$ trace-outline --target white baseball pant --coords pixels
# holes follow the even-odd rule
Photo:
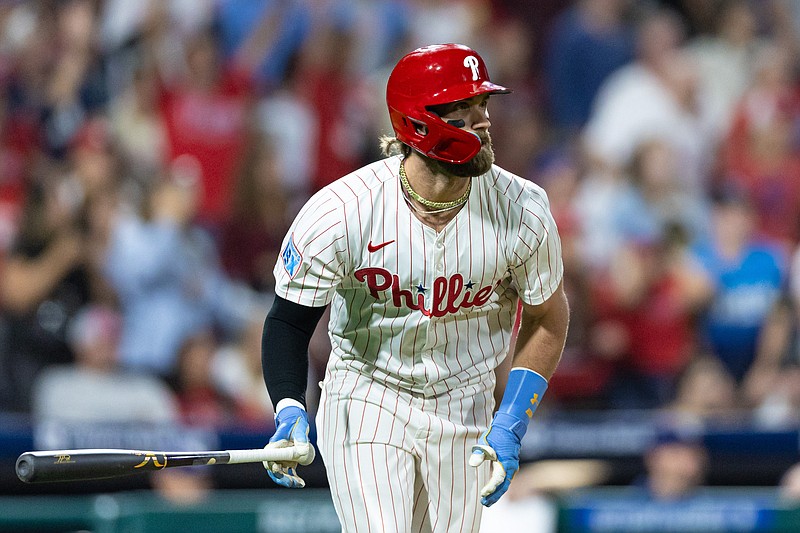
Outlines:
[[[334,504],[344,532],[478,532],[482,510],[478,491],[488,480],[489,467],[474,468],[467,465],[472,446],[489,423],[492,405],[493,379],[459,388],[437,397],[425,397],[394,386],[380,383],[356,372],[345,370],[329,371],[324,386],[317,416],[318,442],[326,468]]]

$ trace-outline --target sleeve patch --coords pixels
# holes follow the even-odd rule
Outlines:
[[[293,233],[289,238],[287,244],[281,254],[281,258],[283,263],[284,268],[292,279],[297,272],[302,262],[302,255],[298,250],[294,242]]]

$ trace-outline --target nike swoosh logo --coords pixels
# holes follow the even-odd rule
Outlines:
[[[371,240],[368,244],[367,247],[369,253],[373,253],[395,242],[395,240],[391,240],[375,245],[373,245]]]

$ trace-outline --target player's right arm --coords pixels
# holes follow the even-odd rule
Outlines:
[[[311,337],[326,307],[311,307],[298,304],[277,296],[265,321],[262,339],[262,366],[265,382],[276,413],[276,429],[267,446],[280,448],[291,446],[298,448],[298,460],[291,462],[265,462],[269,476],[278,484],[290,488],[301,488],[306,484],[296,473],[297,464],[305,466],[313,461],[315,454],[313,445],[308,441],[309,427],[305,398],[308,370],[308,349]]]
[[[308,371],[308,348],[313,333],[342,276],[345,253],[344,222],[340,200],[323,190],[310,200],[298,215],[284,240],[281,254],[274,270],[276,281],[276,297],[265,321],[262,339],[262,366],[265,382],[276,413],[276,429],[267,447],[294,447],[298,449],[297,462],[264,463],[270,476],[277,484],[292,488],[301,488],[306,484],[296,473],[297,465],[309,465],[314,460],[314,447],[309,441],[309,424],[305,401]]]

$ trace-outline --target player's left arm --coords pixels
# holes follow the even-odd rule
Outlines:
[[[563,352],[567,334],[569,321],[569,307],[562,281],[549,299],[539,305],[522,304],[522,315],[520,327],[516,341],[512,368],[522,367],[534,371],[549,380],[554,373]]]
[[[562,281],[549,299],[538,305],[523,304],[521,323],[515,347],[513,361],[501,403],[490,425],[473,448],[473,454],[470,460],[471,466],[477,466],[489,459],[492,463],[492,474],[489,482],[481,490],[481,503],[487,507],[493,505],[508,490],[511,480],[519,467],[519,453],[522,439],[527,429],[528,423],[542,399],[563,352],[569,323],[569,307]]]

